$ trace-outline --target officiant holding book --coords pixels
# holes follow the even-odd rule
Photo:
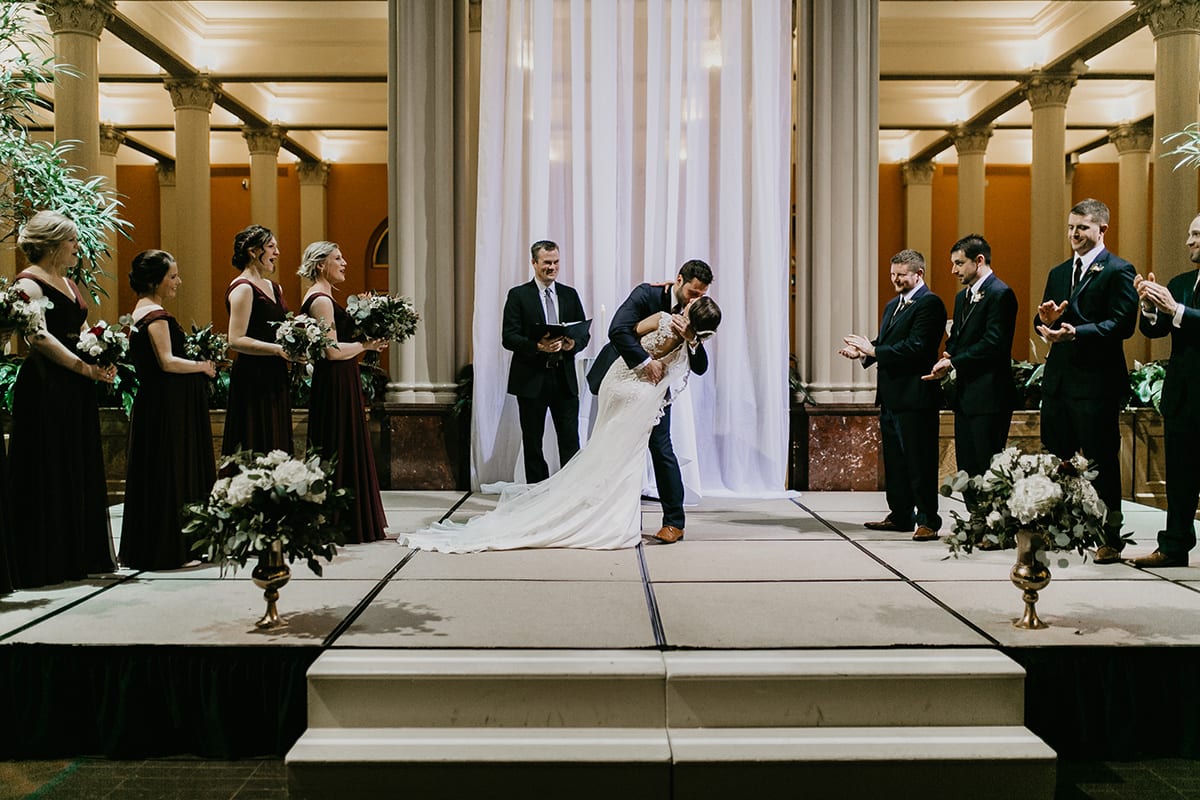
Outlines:
[[[557,282],[560,265],[559,248],[553,241],[541,240],[531,245],[532,281],[510,288],[503,312],[502,346],[513,353],[507,391],[517,398],[524,454],[526,483],[536,483],[548,478],[549,471],[542,449],[547,411],[554,425],[561,464],[565,464],[579,449],[579,393],[574,358],[589,342],[589,332],[581,302],[575,288]]]

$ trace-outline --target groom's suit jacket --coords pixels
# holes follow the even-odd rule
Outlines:
[[[546,316],[538,284],[531,280],[510,289],[504,308],[502,320],[502,346],[513,353],[506,392],[521,397],[536,397],[540,395],[547,375],[557,371],[563,373],[565,385],[572,396],[579,394],[573,358],[589,343],[588,333],[574,339],[575,345],[572,350],[549,354],[537,351],[536,326],[546,324]],[[585,320],[585,314],[577,292],[574,288],[555,281],[558,315],[561,322],[573,322]]]
[[[640,343],[640,339],[635,330],[638,323],[653,314],[664,311],[671,312],[674,304],[673,283],[661,284],[646,284],[637,286],[615,313],[609,328],[609,342],[602,348],[587,376],[588,382],[592,392],[598,394],[605,374],[619,356],[631,368],[640,365],[650,357]],[[701,342],[693,353],[689,350],[689,366],[692,373],[700,375],[708,370],[708,359],[704,346]]]
[[[1014,291],[992,272],[980,285],[978,302],[971,303],[971,288],[965,288],[956,295],[951,329],[946,348],[956,373],[955,388],[952,406],[955,411],[971,415],[1007,412],[1013,409],[1015,402],[1015,390],[1012,378],[1011,351],[1015,330],[1018,303]]]
[[[944,302],[923,284],[913,296],[909,305],[897,314],[901,294],[892,299],[885,308],[879,334],[873,342],[876,356],[862,359],[864,368],[877,363],[878,367],[876,404],[891,411],[936,410],[940,404],[941,391],[938,382],[921,380],[922,376],[928,373],[938,359],[939,348],[945,328],[946,314]]]

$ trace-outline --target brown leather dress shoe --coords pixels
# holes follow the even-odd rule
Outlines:
[[[1156,549],[1154,552],[1148,555],[1133,559],[1128,562],[1136,567],[1143,568],[1184,567],[1189,566],[1189,559],[1187,555],[1173,555],[1162,552]]]
[[[1099,545],[1096,549],[1093,562],[1100,565],[1118,563],[1122,562],[1120,551],[1115,547],[1108,545]]]
[[[917,528],[912,537],[913,541],[935,541],[939,539],[939,533],[931,528],[923,525]]]
[[[882,520],[877,522],[868,522],[864,523],[864,527],[870,530],[881,531],[909,532],[913,530],[913,526],[911,524],[907,526],[902,526],[895,522],[892,517],[889,515]]]
[[[665,544],[670,544],[681,540],[684,536],[684,530],[673,526],[663,526],[659,531],[653,534],[651,538]]]

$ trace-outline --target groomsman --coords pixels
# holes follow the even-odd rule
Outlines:
[[[1045,364],[1042,385],[1041,440],[1046,449],[1065,460],[1079,452],[1096,463],[1095,489],[1108,510],[1104,533],[1104,543],[1097,547],[1094,559],[1096,564],[1119,563],[1123,541],[1119,532],[1122,526],[1119,415],[1130,393],[1122,342],[1135,330],[1138,299],[1134,285],[1135,267],[1106,249],[1103,241],[1110,219],[1108,206],[1098,200],[1086,199],[1075,205],[1068,214],[1068,237],[1073,256],[1050,270],[1034,329],[1051,345]]]
[[[1200,463],[1195,456],[1200,450],[1200,351],[1200,289],[1197,272],[1193,269],[1174,278],[1165,287],[1156,282],[1152,272],[1147,279],[1135,277],[1135,285],[1141,305],[1140,331],[1150,339],[1171,335],[1172,347],[1163,385],[1160,406],[1164,421],[1167,508],[1166,529],[1158,532],[1158,547],[1152,554],[1131,560],[1138,567],[1188,566],[1190,550],[1196,545],[1194,517],[1200,498]],[[1200,215],[1190,223],[1187,244],[1192,265],[1200,265]]]
[[[950,404],[954,411],[956,460],[958,468],[973,476],[987,472],[992,456],[1005,448],[1015,400],[1011,363],[1011,352],[1017,313],[1017,296],[990,268],[990,245],[979,234],[969,234],[951,246],[951,270],[965,288],[956,295],[951,329],[943,357],[936,363],[926,380],[939,380],[951,370],[955,371],[954,395]]]
[[[888,514],[883,521],[866,523],[868,529],[908,532],[917,526],[912,538],[916,541],[938,540],[941,521],[938,511],[938,411],[940,403],[940,384],[922,379],[935,364],[946,323],[946,310],[942,301],[923,282],[925,263],[922,254],[908,248],[891,257],[890,278],[898,296],[886,305],[878,336],[874,341],[856,333],[844,337],[845,347],[838,351],[844,357],[861,361],[865,368],[878,362],[877,401],[879,407]]]

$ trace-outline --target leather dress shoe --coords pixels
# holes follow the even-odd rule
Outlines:
[[[915,541],[935,541],[939,539],[939,533],[928,526],[920,525],[913,534],[912,539]]]
[[[877,522],[868,522],[864,523],[864,527],[870,530],[881,531],[909,532],[913,530],[913,525],[903,526],[895,522],[892,517],[889,515],[882,520]]]
[[[667,544],[675,543],[684,537],[684,530],[673,526],[663,526],[661,529],[650,537],[660,543]]]
[[[1179,555],[1175,555],[1164,553],[1157,549],[1149,555],[1133,559],[1128,562],[1136,567],[1143,568],[1184,567],[1189,566],[1189,559],[1187,554]]]
[[[1093,562],[1100,565],[1118,563],[1122,561],[1120,551],[1116,548],[1109,545],[1099,545],[1096,549]]]

